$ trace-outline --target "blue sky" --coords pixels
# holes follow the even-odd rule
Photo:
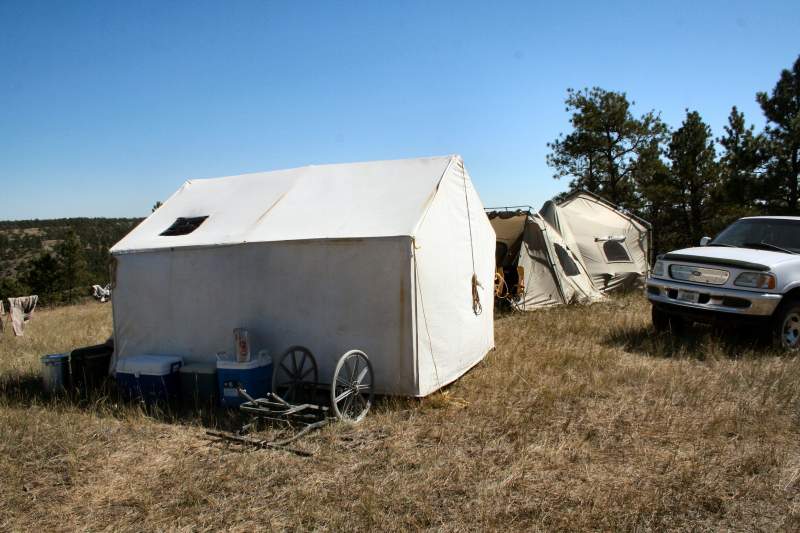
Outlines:
[[[546,166],[547,143],[569,128],[563,102],[567,87],[597,86],[627,92],[640,112],[655,108],[673,128],[679,125],[686,108],[697,109],[718,136],[733,104],[760,128],[762,122],[754,92],[772,89],[781,69],[789,67],[800,53],[800,2],[343,2],[194,1],[190,2],[0,1],[0,215],[0,219],[146,215],[155,201],[166,199],[184,180],[315,164],[461,153],[485,205],[530,204],[536,206],[568,186]]]

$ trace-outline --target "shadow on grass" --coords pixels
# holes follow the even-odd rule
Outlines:
[[[0,376],[0,405],[23,409],[36,407],[55,410],[75,409],[101,417],[110,417],[122,420],[134,416],[144,416],[155,421],[168,424],[198,426],[208,429],[235,432],[241,429],[244,424],[252,422],[251,416],[235,408],[226,408],[215,405],[209,401],[200,404],[182,405],[178,401],[147,406],[143,401],[133,401],[125,397],[116,386],[115,381],[109,378],[91,391],[72,390],[52,393],[45,389],[41,376],[35,373],[13,373]],[[373,401],[372,412],[404,411],[419,405],[420,401],[414,398],[406,399],[376,396]],[[329,391],[319,389],[314,396],[300,399],[295,403],[313,403],[325,406],[330,404]]]
[[[238,410],[221,408],[210,404],[186,406],[176,402],[147,405],[140,401],[131,401],[123,396],[111,378],[89,391],[77,389],[53,393],[45,389],[41,376],[35,373],[12,373],[0,376],[0,405],[18,408],[29,408],[35,406],[56,410],[63,409],[76,409],[97,415],[122,419],[136,415],[145,416],[160,422],[173,424],[196,425],[208,428],[227,430],[238,429],[243,422]]]
[[[705,360],[712,354],[725,356],[731,358],[738,358],[746,355],[773,354],[774,350],[771,345],[769,335],[765,335],[763,331],[753,328],[718,328],[702,325],[695,325],[678,334],[667,332],[656,332],[650,324],[642,326],[625,326],[613,328],[602,341],[604,345],[619,348],[646,356],[666,358],[675,357],[684,357]]]

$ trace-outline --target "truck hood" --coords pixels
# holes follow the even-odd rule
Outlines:
[[[747,248],[736,248],[708,246],[704,247],[694,247],[673,251],[663,256],[667,260],[693,260],[699,263],[729,264],[733,266],[743,266],[747,263],[753,267],[764,266],[763,270],[773,269],[780,264],[793,261],[800,262],[800,255],[790,254],[776,251],[762,250]]]

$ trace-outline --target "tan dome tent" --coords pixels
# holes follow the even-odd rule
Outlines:
[[[547,223],[539,214],[533,213],[529,207],[493,209],[488,210],[487,215],[495,231],[497,242],[495,258],[496,270],[495,296],[517,309],[528,310],[561,304],[576,303],[589,303],[602,299],[602,294],[595,289],[580,259],[571,249],[557,230]]]
[[[268,349],[274,357],[296,343],[310,348],[319,363],[319,381],[329,383],[339,356],[351,349],[363,350],[373,363],[376,393],[423,396],[458,378],[482,359],[494,345],[492,288],[495,236],[460,156],[314,166],[220,178],[187,181],[174,195],[111,249],[116,266],[113,306],[116,360],[145,353],[181,356],[185,362],[214,362],[219,351],[232,351],[234,328],[247,328],[254,350]]]
[[[649,270],[650,238],[651,227],[649,223],[633,215],[624,212],[613,204],[598,196],[585,191],[577,191],[557,204],[551,201],[545,203],[540,213],[546,221],[560,232],[572,250],[576,251],[587,270],[595,287],[604,292],[640,287]]]

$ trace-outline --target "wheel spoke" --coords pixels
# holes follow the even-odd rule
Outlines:
[[[364,368],[357,377],[355,381],[360,384],[366,375],[369,369],[369,367],[365,366]]]
[[[355,403],[353,404],[357,404],[357,410],[353,415],[354,420],[358,420],[366,413],[370,406],[370,401],[369,397],[362,394],[357,394]]]
[[[293,375],[290,369],[285,366],[284,361],[281,361],[280,365],[282,369],[283,368],[286,373],[288,377],[292,377]]]
[[[343,408],[342,413],[345,417],[349,417],[349,408],[352,402],[353,397],[354,396],[350,395],[345,399]]]
[[[296,376],[298,372],[297,363],[297,361],[295,356],[295,352],[293,351],[291,356],[293,369],[294,369],[294,375]]]
[[[358,375],[359,369],[360,358],[356,356],[355,358],[354,356],[354,364],[352,368],[352,372],[350,378],[351,382],[355,380],[356,376]]]
[[[353,394],[352,397],[349,407],[350,418],[354,420],[357,416],[358,412],[358,408],[357,404],[359,396],[358,394]]]
[[[348,358],[346,361],[345,359],[344,365],[342,368],[346,380],[348,384],[352,381],[352,370],[351,366],[350,361]]]
[[[346,389],[343,393],[339,394],[335,399],[335,400],[337,404],[343,400],[344,399],[353,394],[353,390],[351,389]]]

